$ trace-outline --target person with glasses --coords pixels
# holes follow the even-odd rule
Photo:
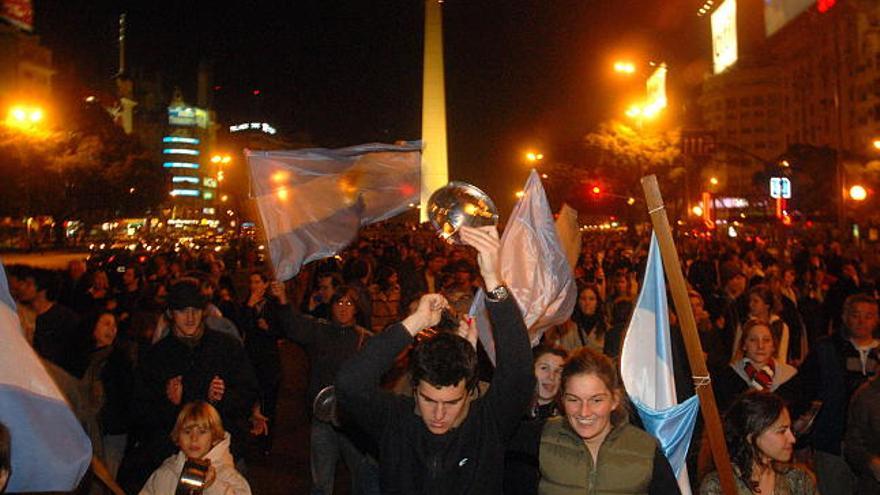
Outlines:
[[[279,303],[279,327],[284,335],[304,349],[310,363],[307,403],[312,404],[321,391],[333,385],[335,376],[345,361],[357,353],[371,335],[369,331],[357,324],[359,308],[357,290],[349,286],[336,286],[329,299],[330,321],[291,311],[283,283],[271,282],[269,292]],[[369,460],[362,452],[362,448],[354,444],[344,425],[337,425],[325,418],[311,417],[311,458],[312,494],[333,494],[336,466],[341,457],[352,474],[352,493],[364,493],[373,478],[369,473]]]

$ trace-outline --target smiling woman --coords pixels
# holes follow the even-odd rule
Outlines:
[[[739,397],[724,416],[724,435],[736,474],[737,494],[747,495],[754,493],[772,494],[785,493],[793,495],[812,495],[817,493],[814,479],[807,469],[791,464],[795,439],[791,429],[791,418],[783,400],[775,394],[754,390]],[[722,493],[716,472],[712,472],[702,481],[700,495],[718,495]]]
[[[541,478],[538,492],[543,495],[597,493],[628,493],[671,494],[680,493],[674,474],[656,439],[629,424],[622,383],[614,365],[607,357],[588,348],[581,348],[572,354],[563,368],[561,392],[564,417],[550,419],[545,426],[540,440],[540,464]]]

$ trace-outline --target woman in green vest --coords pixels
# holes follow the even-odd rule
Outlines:
[[[657,440],[647,433],[629,424],[622,382],[615,366],[606,356],[588,348],[581,348],[573,353],[565,363],[561,379],[561,403],[564,416],[549,419],[542,432],[539,453],[541,477],[538,491],[542,495],[662,494],[667,495],[680,493],[672,468],[660,449]]]
[[[783,399],[770,392],[750,390],[737,398],[726,413],[724,419],[724,430],[727,446],[734,469],[738,495],[758,494],[813,495],[818,494],[812,474],[804,468],[791,463],[795,439],[791,429],[791,420]],[[712,472],[704,478],[700,488],[700,495],[722,495],[722,491],[717,472]]]

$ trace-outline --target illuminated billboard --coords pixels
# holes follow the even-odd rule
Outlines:
[[[815,3],[815,0],[764,0],[764,11],[765,33],[769,37],[789,22],[802,13]]]
[[[195,126],[203,128],[208,128],[208,113],[203,109],[186,106],[170,106],[168,109],[168,121],[170,125],[183,126]]]
[[[714,73],[718,74],[735,63],[738,57],[737,32],[737,24],[736,20],[737,10],[736,0],[726,0],[711,14],[711,25],[713,44],[713,55]]]

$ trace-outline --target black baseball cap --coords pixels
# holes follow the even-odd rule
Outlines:
[[[204,308],[206,301],[205,297],[201,293],[199,285],[196,281],[184,280],[186,281],[178,281],[169,288],[167,299],[169,308],[173,310],[179,310],[191,307],[200,309]]]

